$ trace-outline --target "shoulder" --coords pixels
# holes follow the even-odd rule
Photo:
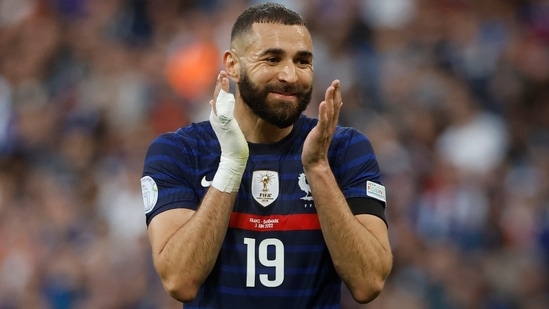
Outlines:
[[[179,128],[178,130],[170,132],[166,132],[159,135],[151,142],[150,149],[165,149],[176,148],[180,149],[186,147],[194,147],[200,144],[206,144],[214,142],[218,142],[212,128],[208,121],[193,123],[187,126]]]
[[[358,145],[367,146],[371,149],[371,143],[369,139],[366,134],[359,130],[353,127],[338,126],[335,131],[333,139],[335,143],[343,144],[344,145],[350,147],[354,145]]]
[[[165,177],[165,175],[170,175],[175,178],[179,178],[183,175],[189,175],[193,173],[204,160],[202,159],[215,160],[219,152],[219,144],[208,121],[196,123],[181,128],[176,131],[163,133],[157,136],[151,143],[147,151],[144,161],[143,175],[163,175],[155,177]]]
[[[219,152],[219,143],[208,121],[190,124],[189,126],[183,127],[175,131],[163,133],[157,136],[150,144],[147,150],[145,163],[148,165],[163,162],[163,164],[170,162],[179,164],[182,162],[192,162],[196,158],[209,154]]]
[[[187,126],[181,128],[174,132],[169,133],[172,137],[172,138],[184,141],[193,142],[203,141],[204,139],[208,139],[215,136],[214,132],[209,121],[203,121],[199,122],[194,122]]]
[[[334,139],[347,139],[352,138],[362,140],[368,140],[368,137],[364,133],[357,129],[353,127],[344,126],[338,125],[334,134]],[[310,131],[318,123],[318,119],[314,118],[304,115],[303,114],[296,124],[301,130]]]
[[[318,123],[318,119],[310,117],[304,114],[303,113],[295,124],[295,126],[301,130],[309,131]]]
[[[342,150],[348,147],[358,147],[362,149],[366,149],[368,151],[373,151],[371,143],[369,139],[366,134],[359,130],[353,127],[345,126],[338,125],[332,139],[332,148],[338,149]],[[302,115],[299,120],[296,124],[296,128],[303,134],[305,135],[317,125],[318,119],[314,118],[304,115]]]

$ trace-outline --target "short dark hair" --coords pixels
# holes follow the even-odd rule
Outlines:
[[[289,9],[281,4],[269,2],[252,6],[245,10],[236,20],[232,28],[231,35],[231,42],[238,36],[249,31],[254,23],[272,23],[288,25],[297,25],[306,26],[305,19],[295,11]]]

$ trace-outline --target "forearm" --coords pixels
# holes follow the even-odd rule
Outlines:
[[[210,102],[211,108],[209,120],[218,142],[221,150],[218,168],[212,180],[210,188],[205,195],[196,211],[181,208],[168,211],[156,215],[149,225],[149,237],[151,241],[155,266],[165,288],[174,298],[184,302],[194,299],[201,285],[213,269],[226,234],[232,211],[249,155],[249,151],[247,142],[234,115],[235,97],[229,92],[229,80],[226,72],[222,71],[218,76],[213,98]]]
[[[184,224],[179,227],[155,256],[155,266],[166,288],[174,298],[184,301],[193,299],[202,283],[210,273],[217,259],[220,248],[224,239],[237,193],[225,193],[210,187],[199,208]]]
[[[361,222],[352,213],[331,171],[329,166],[318,166],[313,169],[309,169],[306,173],[316,207],[322,231],[336,270],[357,301],[364,302],[372,300],[381,290],[392,265],[392,257],[387,238],[377,236],[375,232]]]

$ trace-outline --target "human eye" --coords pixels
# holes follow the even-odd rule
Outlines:
[[[270,56],[265,59],[265,61],[272,64],[276,64],[276,63],[280,62],[280,58],[275,56]]]
[[[309,59],[308,59],[302,58],[304,59],[298,59],[297,63],[303,65],[309,65],[313,62]]]
[[[308,67],[312,65],[312,60],[309,58],[300,58],[296,60],[296,64],[301,67]]]
[[[313,62],[313,57],[312,53],[303,51],[305,52],[300,52],[296,54],[294,58],[294,62],[299,66],[304,68],[312,66]]]

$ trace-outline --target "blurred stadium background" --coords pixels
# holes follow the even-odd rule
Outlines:
[[[345,101],[340,124],[354,126],[369,135],[379,158],[389,195],[387,212],[395,258],[394,269],[381,296],[369,305],[355,305],[344,290],[343,308],[433,308],[540,309],[549,307],[549,1],[537,0],[309,0],[283,2],[306,17],[315,40],[315,95],[308,113],[312,116],[325,88],[334,77],[342,80]],[[205,117],[215,75],[220,66],[220,52],[227,48],[232,21],[243,8],[259,1],[91,0],[0,0],[0,309],[41,308],[181,308],[165,294],[151,266],[139,182],[144,152],[154,136]]]

